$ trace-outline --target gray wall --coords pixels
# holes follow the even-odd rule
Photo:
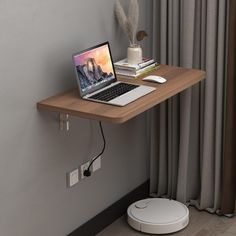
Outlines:
[[[145,114],[121,125],[104,124],[104,129],[108,145],[102,160],[102,168],[90,178],[83,181],[71,189],[66,188],[66,173],[75,168],[94,155],[100,150],[102,143],[97,122],[78,118],[72,118],[70,132],[61,132],[58,128],[57,114],[47,112],[37,111],[36,102],[72,87],[76,86],[71,58],[73,53],[109,39],[115,61],[125,56],[127,44],[127,40],[117,27],[113,12],[115,0],[69,0],[0,0],[0,106],[1,110],[0,119],[0,236],[63,236],[69,233],[145,181],[149,177],[145,121]],[[150,1],[140,0],[141,19],[140,28],[148,28],[151,9]],[[150,37],[143,46],[145,51],[149,52]]]

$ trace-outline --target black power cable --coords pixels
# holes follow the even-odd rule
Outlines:
[[[87,169],[85,169],[83,174],[85,174],[83,175],[87,177],[91,176],[91,173],[90,168],[96,159],[103,154],[104,151],[106,146],[106,142],[104,134],[102,124],[100,120],[99,123],[101,133],[103,140],[103,147],[101,151],[97,156],[93,158],[89,165]]]

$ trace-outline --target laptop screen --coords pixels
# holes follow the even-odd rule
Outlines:
[[[104,43],[99,45],[81,52],[74,55],[73,54],[73,58],[77,75],[77,80],[80,90],[82,96],[90,92],[96,91],[96,90],[101,88],[109,84],[114,80],[116,80],[112,60],[108,43]]]

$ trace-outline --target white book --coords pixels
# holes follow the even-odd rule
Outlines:
[[[155,62],[154,59],[149,59],[143,58],[143,62],[142,62],[138,64],[132,64],[127,62],[127,58],[124,59],[114,63],[115,68],[119,68],[129,70],[133,70],[135,71],[147,66],[147,65],[151,64]]]
[[[134,75],[136,76],[148,70],[157,66],[159,65],[155,62],[143,68],[139,69],[135,71],[131,70],[127,70],[122,68],[117,68],[115,67],[116,74],[117,73],[123,74],[121,73],[123,73],[127,75]]]

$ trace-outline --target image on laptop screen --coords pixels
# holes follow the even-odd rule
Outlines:
[[[85,92],[91,89],[93,89],[97,86],[105,82],[107,82],[114,79],[115,77],[111,58],[109,49],[108,44],[105,44],[89,50],[88,50],[73,56],[77,74],[82,92]]]

